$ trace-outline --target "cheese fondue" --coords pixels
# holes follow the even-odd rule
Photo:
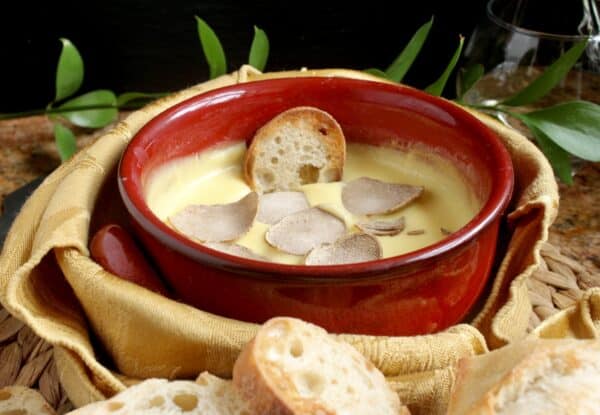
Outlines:
[[[449,161],[439,156],[412,150],[407,152],[384,147],[348,143],[346,160],[342,182],[308,184],[301,187],[311,206],[319,206],[345,221],[349,232],[358,232],[355,224],[366,219],[349,213],[342,203],[341,194],[344,183],[362,177],[367,177],[387,182],[423,186],[425,190],[419,198],[392,214],[376,215],[368,218],[390,220],[404,216],[406,225],[405,231],[393,236],[377,236],[384,258],[399,255],[425,247],[445,238],[445,230],[456,231],[469,222],[483,205],[475,196],[456,167]],[[168,223],[167,219],[189,205],[196,204],[210,205],[231,203],[240,199],[251,191],[244,179],[242,168],[246,147],[244,141],[224,147],[218,147],[170,162],[153,171],[144,186],[146,201],[155,216]],[[255,219],[251,229],[235,242],[272,261],[291,264],[303,264],[304,257],[283,253],[267,243],[264,236],[270,225],[259,223]]]

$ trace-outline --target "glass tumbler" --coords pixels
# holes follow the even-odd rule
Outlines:
[[[580,99],[600,103],[600,41],[597,5],[595,0],[490,0],[487,5],[487,19],[476,27],[465,49],[466,67],[476,64],[483,64],[485,74],[462,99],[469,104],[492,105],[509,97],[525,87],[542,73],[546,67],[552,63],[577,42],[588,39],[588,46],[579,60],[566,77],[547,95],[533,104],[534,108],[547,107],[561,102]]]

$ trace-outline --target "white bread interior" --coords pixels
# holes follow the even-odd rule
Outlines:
[[[336,339],[320,327],[292,318],[275,318],[265,322],[253,341],[245,346],[234,367],[233,382],[255,414],[304,414],[355,415],[374,414],[383,415],[400,413],[401,405],[398,396],[389,388],[383,375],[352,346]]]
[[[230,381],[226,381],[206,373],[202,373],[195,382],[182,380],[170,381],[163,379],[148,379],[123,391],[110,399],[90,404],[71,412],[70,415],[102,415],[106,414],[117,415],[221,415],[250,415],[245,405],[232,386]]]
[[[56,415],[56,413],[39,392],[29,388],[21,386],[8,386],[0,389],[0,414],[13,415]]]
[[[485,355],[464,359],[459,362],[457,377],[449,405],[448,414],[455,415],[493,414],[498,415],[521,414],[600,414],[600,341],[566,340],[529,340],[504,347]]]

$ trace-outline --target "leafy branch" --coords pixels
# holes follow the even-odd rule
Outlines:
[[[145,102],[165,94],[147,93],[127,93],[117,96],[113,91],[104,89],[91,91],[76,97],[71,98],[80,88],[84,79],[84,66],[82,57],[76,47],[67,39],[61,39],[62,47],[57,66],[55,84],[55,98],[45,109],[23,113],[17,115],[47,114],[53,121],[53,127],[56,144],[60,156],[63,161],[71,157],[76,149],[75,136],[71,130],[60,121],[67,120],[77,126],[87,128],[101,128],[113,122],[117,119],[119,108],[125,108],[134,101]],[[0,114],[0,119],[6,117]],[[16,114],[8,114],[9,117]]]
[[[112,123],[117,119],[119,110],[138,108],[153,100],[167,95],[168,93],[127,92],[117,95],[112,91],[105,89],[95,90],[73,97],[81,88],[84,78],[84,65],[82,57],[74,44],[67,39],[61,38],[62,47],[57,66],[55,82],[55,98],[44,108],[16,113],[0,114],[0,120],[36,115],[47,115],[53,122],[53,131],[58,152],[62,161],[69,159],[77,149],[75,133],[65,124],[68,122],[79,127],[96,129],[104,127]],[[220,41],[212,29],[201,19],[196,17],[199,37],[210,71],[210,77],[214,78],[227,72],[226,60]],[[268,59],[269,43],[266,33],[255,26],[254,38],[250,51],[249,62],[258,69],[263,70]]]
[[[493,115],[506,114],[519,120],[526,126],[553,167],[557,176],[565,183],[572,184],[572,170],[570,154],[594,162],[600,161],[600,106],[586,101],[576,101],[564,102],[553,106],[524,113],[515,111],[514,107],[532,104],[549,93],[569,72],[583,53],[588,43],[584,40],[574,45],[525,88],[499,103],[492,105],[472,106]],[[473,68],[465,71],[462,84],[472,87],[483,74],[483,68]],[[459,103],[464,94],[465,90],[459,93]]]
[[[565,102],[551,107],[524,113],[515,111],[514,107],[532,104],[549,93],[568,73],[585,50],[587,41],[576,44],[551,65],[536,79],[525,88],[513,96],[493,105],[472,105],[463,101],[463,96],[485,75],[482,64],[459,70],[457,86],[457,102],[496,116],[506,114],[520,120],[530,131],[540,148],[552,165],[558,177],[567,184],[572,182],[570,154],[592,161],[600,161],[600,106],[590,102],[580,101]],[[167,93],[128,92],[117,95],[109,90],[97,90],[73,97],[82,85],[84,77],[84,66],[82,58],[75,46],[67,39],[61,39],[62,47],[56,71],[55,98],[46,108],[25,112],[0,115],[0,119],[11,118],[45,113],[53,120],[56,144],[62,160],[68,159],[76,150],[75,135],[62,121],[68,121],[77,126],[88,128],[100,128],[116,120],[119,109],[136,108]],[[429,35],[433,22],[433,17],[417,30],[401,52],[385,70],[371,68],[364,71],[400,84],[419,55]],[[196,16],[197,31],[203,52],[208,65],[211,79],[227,73],[227,62],[224,50],[216,33],[205,21]],[[264,31],[255,26],[248,58],[249,64],[262,71],[266,66],[270,50],[269,39]],[[464,40],[460,35],[457,47],[448,64],[438,79],[424,90],[432,95],[441,96],[461,57]]]
[[[56,145],[62,161],[67,160],[76,150],[75,134],[63,122],[68,121],[77,127],[92,128],[101,128],[113,122],[117,119],[119,109],[139,106],[151,100],[167,94],[157,93],[127,92],[118,96],[112,91],[104,89],[91,91],[73,98],[73,96],[80,89],[84,79],[84,65],[82,57],[74,44],[67,39],[61,38],[62,47],[57,66],[55,81],[55,98],[45,108],[17,113],[0,114],[0,120],[4,119],[43,114],[48,115],[53,122],[53,128]]]
[[[226,74],[227,72],[226,56],[220,41],[218,37],[211,27],[202,19],[196,16],[197,28],[200,41],[205,57],[209,67],[210,79]],[[254,36],[250,48],[248,60],[249,64],[262,72],[266,66],[270,49],[270,45],[269,40],[265,32],[256,26],[254,26]]]
[[[483,65],[476,65],[459,71],[457,102],[495,116],[505,114],[520,120],[530,131],[536,142],[551,164],[557,176],[567,184],[572,184],[572,171],[570,154],[591,161],[600,161],[600,106],[586,101],[571,101],[545,108],[524,113],[515,111],[515,107],[520,107],[534,103],[548,94],[571,70],[586,48],[587,41],[581,41],[573,46],[543,72],[539,77],[513,96],[493,105],[472,105],[462,100],[464,94],[476,84],[484,75]],[[389,69],[400,67],[407,50],[414,51],[407,60],[412,64],[426,40],[432,20],[418,30],[392,65],[384,72],[378,69],[370,69],[366,72],[397,82],[402,78],[410,66],[402,66],[401,75],[398,79],[396,72]],[[462,51],[463,38],[460,37],[458,46],[447,67],[438,80],[424,90],[434,95],[441,95],[450,75],[454,70]]]

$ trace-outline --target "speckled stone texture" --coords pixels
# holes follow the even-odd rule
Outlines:
[[[6,195],[36,178],[51,173],[61,162],[54,141],[52,122],[46,116],[34,116],[25,118],[0,121],[0,205]],[[71,126],[77,137],[78,148],[85,146],[108,130],[111,126],[95,131]],[[121,119],[127,114],[122,114]]]
[[[562,253],[579,261],[592,273],[600,273],[600,163],[575,162],[575,171],[574,186],[559,185],[561,199],[558,217],[551,229],[549,241],[561,249]]]

